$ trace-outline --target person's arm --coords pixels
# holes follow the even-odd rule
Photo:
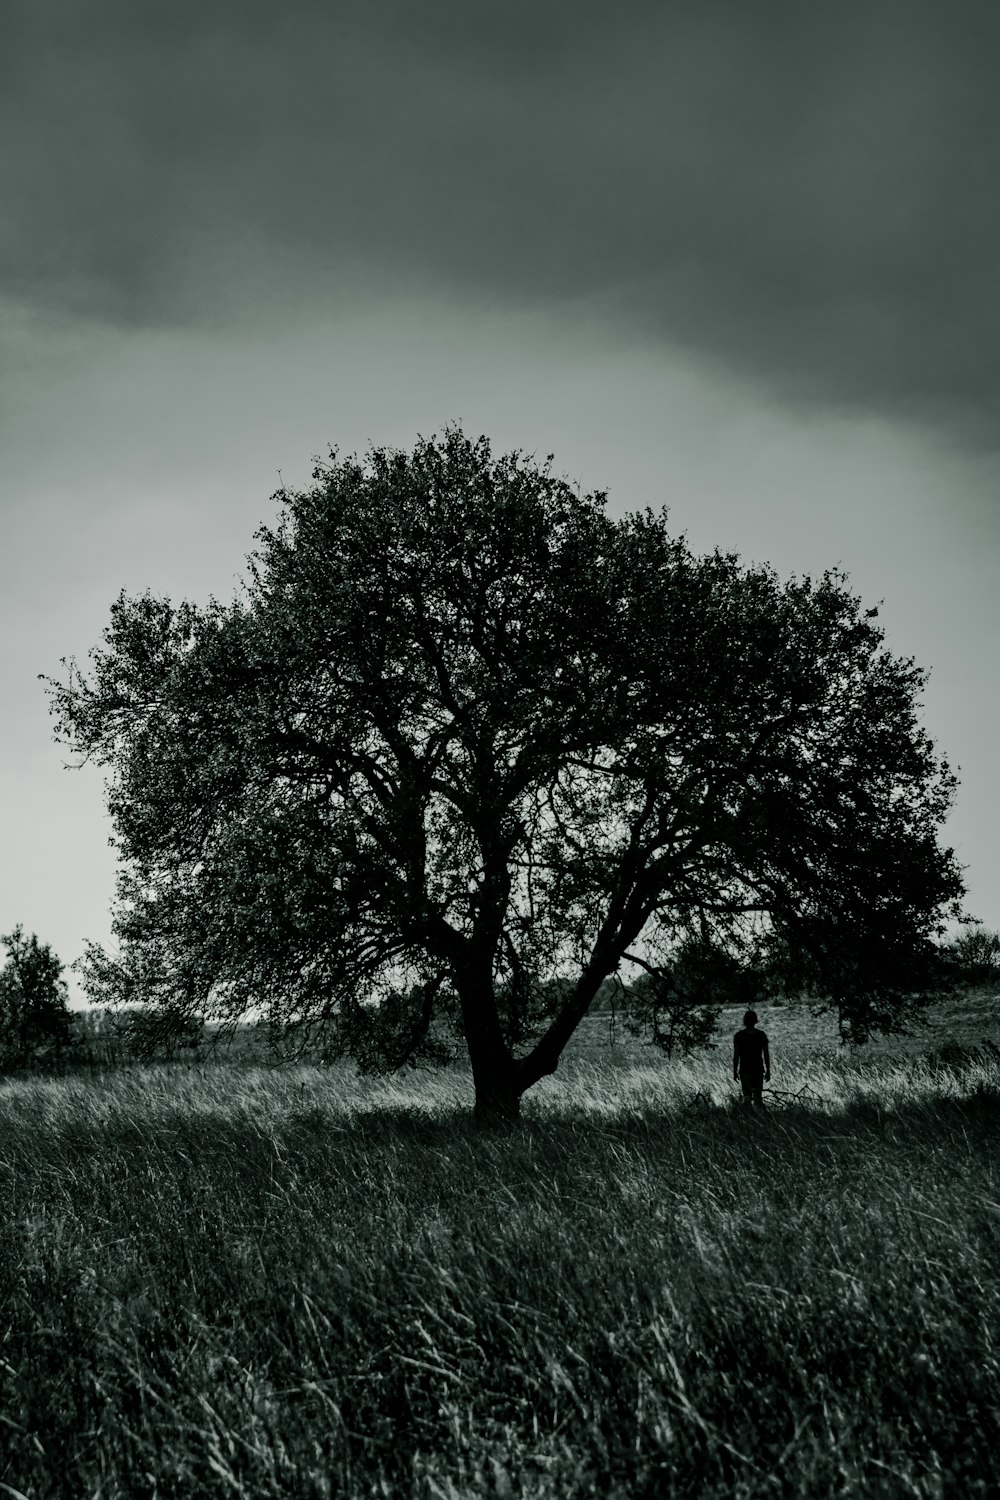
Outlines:
[[[734,1080],[738,1081],[740,1076],[740,1059],[738,1043],[738,1035],[734,1037],[733,1054],[733,1076]]]
[[[771,1073],[768,1041],[765,1036],[763,1048],[764,1076],[765,1082],[770,1081]]]

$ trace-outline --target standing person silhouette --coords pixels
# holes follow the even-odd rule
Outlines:
[[[743,1103],[748,1106],[755,1104],[762,1105],[763,1082],[770,1080],[770,1063],[767,1033],[757,1029],[757,1013],[748,1009],[744,1016],[743,1028],[734,1034],[733,1077],[742,1084]]]

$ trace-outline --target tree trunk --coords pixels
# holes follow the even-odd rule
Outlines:
[[[564,1003],[532,1050],[521,1062],[522,1086],[525,1090],[544,1077],[554,1074],[559,1060],[568,1042],[588,1010],[604,978],[611,970],[610,964],[592,960],[581,976],[573,992]]]
[[[482,963],[475,968],[470,964],[458,985],[464,1032],[473,1076],[475,1095],[474,1117],[477,1124],[491,1126],[514,1123],[520,1118],[520,1101],[524,1086],[501,1026],[496,1006],[490,965]]]
[[[473,1076],[475,1092],[474,1119],[477,1125],[490,1129],[519,1122],[522,1091],[513,1067],[508,1060],[498,1061],[499,1065],[473,1066]]]

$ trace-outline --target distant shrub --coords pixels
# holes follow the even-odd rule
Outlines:
[[[715,1045],[712,1040],[721,1010],[725,1005],[752,1006],[760,1002],[765,992],[765,979],[759,970],[711,943],[692,939],[680,943],[661,970],[644,974],[630,987],[626,1029],[636,1036],[644,1036],[668,1057],[686,1055]]]
[[[19,924],[10,934],[0,936],[0,941],[8,951],[7,961],[0,973],[0,1067],[5,1071],[48,1065],[62,1060],[71,1045],[72,1037],[66,985],[62,977],[63,966],[49,945],[40,943],[35,934],[26,935]]]
[[[197,1051],[204,1040],[204,1019],[191,1014],[136,1006],[120,1011],[112,1020],[112,1031],[126,1058],[146,1062],[174,1059],[179,1053]]]
[[[946,955],[953,969],[956,986],[970,988],[996,984],[1000,985],[1000,933],[978,925],[964,931],[945,947]]]
[[[951,1040],[947,1041],[927,1054],[926,1061],[932,1071],[955,1070],[978,1064],[1000,1064],[1000,1046],[991,1040],[985,1038],[978,1046]]]

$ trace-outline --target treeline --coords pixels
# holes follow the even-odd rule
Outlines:
[[[50,947],[19,926],[0,938],[9,955],[0,973],[0,1073],[123,1065],[224,1056],[269,1063],[303,1057],[318,1061],[331,1061],[320,1027],[247,1022],[219,1025],[185,1011],[140,1004],[71,1010],[61,962]],[[711,1039],[720,1005],[770,1003],[753,976],[706,965],[703,957],[689,953],[666,980],[643,975],[630,986],[614,978],[603,981],[590,1012],[621,1026],[623,1032],[652,1042],[667,1058],[696,1051]],[[1000,932],[980,926],[970,926],[941,946],[954,991],[1000,987]],[[452,1054],[442,1033],[439,1061],[447,1061]]]

